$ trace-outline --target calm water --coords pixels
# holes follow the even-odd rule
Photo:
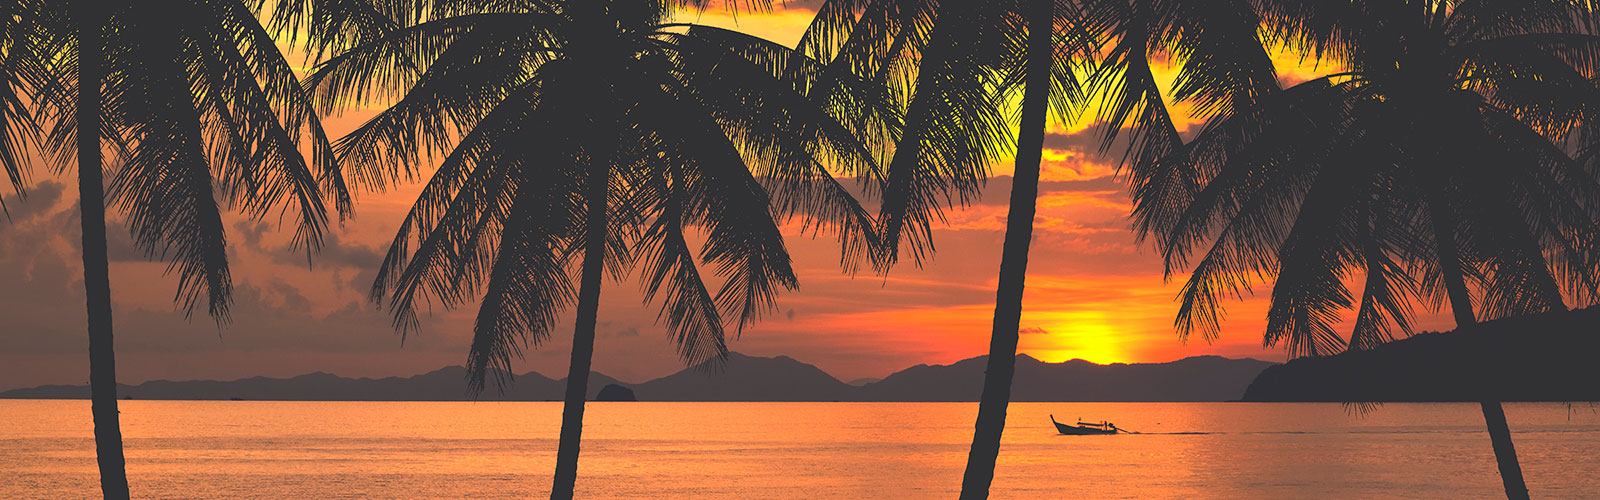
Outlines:
[[[1244,404],[1014,403],[995,482],[994,498],[1494,498],[1501,495],[1491,450],[1476,404],[1391,404],[1362,419],[1350,416],[1338,404]],[[187,402],[127,401],[122,406],[130,476],[137,498],[217,498],[529,498],[547,495],[558,429],[558,403]],[[977,405],[927,403],[590,403],[578,489],[585,498],[833,498],[866,499],[953,498],[958,488]],[[0,499],[89,499],[97,494],[88,401],[0,401]],[[1512,404],[1506,409],[1534,498],[1600,498],[1600,414],[1588,404]],[[1105,418],[1144,435],[1058,436],[1049,424],[1050,412],[1060,419]]]

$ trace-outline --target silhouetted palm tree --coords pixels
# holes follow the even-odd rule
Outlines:
[[[929,0],[832,0],[823,4],[801,48],[898,89],[906,108],[905,131],[889,164],[883,191],[881,271],[897,261],[899,244],[908,244],[917,265],[932,251],[932,220],[941,219],[942,206],[965,204],[977,195],[993,164],[1009,146],[1009,124],[1002,109],[1012,91],[1021,88],[1021,123],[985,382],[961,493],[963,499],[986,498],[992,481],[1014,375],[1027,257],[1036,205],[1046,115],[1054,108],[1066,122],[1096,95],[1104,96],[1100,118],[1107,123],[1105,148],[1125,123],[1133,127],[1133,159],[1159,153],[1180,142],[1149,67],[1149,56],[1168,51],[1183,58],[1187,74],[1192,66],[1224,64],[1257,71],[1218,80],[1190,80],[1178,87],[1180,97],[1201,102],[1209,114],[1227,113],[1235,93],[1276,86],[1270,63],[1255,34],[1249,8],[1239,11],[1209,2],[994,0],[942,3]]]
[[[1409,335],[1414,301],[1435,309],[1448,305],[1460,329],[1471,329],[1481,316],[1491,319],[1564,309],[1564,299],[1594,305],[1600,280],[1600,189],[1593,162],[1574,161],[1569,149],[1593,158],[1597,115],[1591,103],[1600,53],[1588,2],[1544,0],[1515,2],[1274,2],[1264,12],[1271,35],[1345,70],[1259,97],[1243,111],[1207,126],[1189,145],[1138,168],[1184,172],[1189,186],[1169,191],[1146,185],[1136,189],[1140,227],[1158,237],[1171,276],[1199,258],[1182,290],[1177,330],[1215,338],[1221,318],[1221,298],[1245,292],[1253,282],[1274,278],[1265,344],[1286,343],[1291,356],[1327,355],[1342,348],[1367,349],[1391,340],[1394,327]],[[1481,403],[1508,498],[1528,498],[1498,394],[1483,394]],[[1358,311],[1348,343],[1333,330],[1347,309]],[[1359,306],[1346,283],[1363,280]],[[1192,192],[1190,196],[1165,196],[1163,192]]]
[[[800,47],[827,61],[835,72],[849,71],[893,88],[905,112],[904,131],[896,145],[881,192],[879,272],[885,272],[898,261],[900,244],[909,245],[913,262],[920,267],[933,251],[932,222],[942,218],[942,206],[968,203],[979,195],[992,163],[1000,160],[1009,147],[1010,127],[1002,109],[1008,87],[1023,87],[1022,133],[1018,148],[986,378],[962,489],[962,499],[987,497],[1003,428],[1014,369],[1023,282],[1037,191],[1045,119],[1050,100],[1066,101],[1075,95],[1078,86],[1070,70],[1051,73],[1065,67],[1066,56],[1057,58],[1051,31],[1028,28],[1055,25],[1056,0],[944,2],[917,0],[830,0],[821,6]]]
[[[662,295],[662,319],[686,364],[707,367],[726,358],[725,329],[739,330],[773,308],[777,292],[797,285],[777,222],[788,215],[839,230],[848,267],[870,254],[874,221],[823,164],[866,178],[875,174],[873,144],[895,117],[872,114],[883,96],[848,78],[823,80],[821,66],[784,47],[726,30],[666,22],[675,2],[574,0],[543,2],[450,2],[418,12],[379,3],[350,6],[348,19],[287,18],[284,25],[325,23],[307,31],[336,34],[318,42],[348,48],[319,66],[306,82],[331,109],[370,98],[393,99],[393,104],[336,144],[339,156],[374,187],[417,174],[425,157],[444,155],[392,244],[374,285],[372,299],[387,302],[403,335],[417,327],[416,305],[423,299],[457,307],[482,294],[467,365],[474,394],[492,377],[502,387],[513,357],[548,340],[560,313],[576,303],[576,324],[551,498],[573,497],[600,290],[606,270],[619,281],[641,260],[646,301]],[[713,294],[699,266],[708,264],[724,282]],[[833,90],[813,98],[809,87],[824,80]],[[353,26],[381,26],[364,34]],[[698,253],[689,244],[703,237]]]
[[[26,195],[29,155],[38,147],[42,129],[35,104],[51,80],[46,63],[47,55],[43,53],[45,34],[39,18],[42,3],[37,0],[17,0],[0,6],[0,164],[16,195]],[[4,199],[0,196],[0,213],[8,213]]]
[[[29,17],[46,28],[39,33],[59,82],[35,100],[55,122],[48,141],[60,165],[77,165],[82,223],[82,243],[90,344],[90,378],[101,485],[105,498],[129,498],[118,418],[105,219],[108,199],[127,216],[136,244],[151,256],[167,260],[180,277],[177,299],[191,315],[205,293],[208,313],[220,324],[227,322],[232,290],[221,209],[224,204],[259,220],[284,209],[297,226],[294,243],[309,252],[317,248],[327,222],[322,195],[333,195],[342,214],[350,205],[328,144],[293,71],[245,1],[190,0],[155,8],[141,4],[77,0],[66,3],[39,4]],[[115,152],[106,193],[104,151],[107,146]],[[303,138],[315,153],[311,165],[300,153]]]

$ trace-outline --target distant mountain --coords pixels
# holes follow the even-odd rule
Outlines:
[[[1500,401],[1600,401],[1600,364],[1595,361],[1600,352],[1600,306],[1583,310],[1554,312],[1529,317],[1485,322],[1474,329],[1442,333],[1423,333],[1367,351],[1357,351],[1321,358],[1302,358],[1263,371],[1247,388],[1244,401],[1479,401],[1485,393]]]
[[[1012,401],[1101,401],[1105,402],[1198,401],[1225,401],[1239,398],[1248,382],[1272,363],[1251,359],[1230,359],[1217,356],[1198,356],[1165,363],[1146,363],[1098,365],[1081,359],[1058,363],[1045,363],[1023,353],[1018,356],[1012,390]],[[875,401],[977,401],[981,394],[987,356],[979,356],[948,365],[917,365],[862,387],[861,399]]]
[[[640,401],[836,401],[852,399],[854,387],[847,385],[818,368],[786,356],[769,358],[748,356],[737,353],[729,353],[728,359],[717,368],[696,367],[634,386],[635,391]]]
[[[971,358],[949,365],[918,365],[861,386],[846,384],[816,367],[785,356],[759,358],[731,352],[726,362],[714,368],[701,366],[639,384],[626,384],[599,373],[592,373],[588,393],[593,400],[602,387],[615,384],[633,391],[639,401],[976,401],[980,395],[986,357]],[[1046,363],[1019,354],[1012,401],[1223,401],[1237,398],[1252,378],[1271,363],[1249,359],[1234,360],[1215,356],[1190,357],[1175,362],[1100,365],[1078,360],[1061,363]],[[151,382],[119,388],[121,395],[139,399],[224,400],[351,400],[448,401],[467,400],[464,367],[449,367],[417,376],[350,379],[320,372],[286,379],[260,377],[230,381]],[[532,372],[517,376],[502,395],[491,389],[479,399],[515,401],[561,400],[565,382]],[[0,398],[76,399],[88,397],[87,386],[44,386],[0,393]]]

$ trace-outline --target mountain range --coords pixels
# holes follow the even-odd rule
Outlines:
[[[986,356],[975,357],[947,365],[916,365],[879,380],[847,384],[816,367],[786,356],[757,357],[731,352],[726,362],[716,367],[698,366],[639,384],[624,383],[598,372],[590,374],[589,395],[592,400],[602,388],[613,383],[631,388],[641,401],[977,401],[981,392]],[[1250,359],[1230,359],[1217,356],[1197,356],[1166,363],[1096,364],[1080,360],[1046,364],[1025,354],[1018,356],[1012,401],[1221,401],[1238,399],[1255,376],[1273,363]],[[320,372],[288,378],[255,377],[231,381],[155,381],[119,387],[119,394],[134,399],[179,400],[263,400],[456,401],[473,399],[466,391],[466,369],[454,366],[410,377],[348,378]],[[499,392],[492,387],[478,398],[484,400],[533,401],[562,399],[566,379],[552,379],[533,371],[517,376]],[[51,385],[0,392],[0,398],[43,399],[87,399],[88,386]]]

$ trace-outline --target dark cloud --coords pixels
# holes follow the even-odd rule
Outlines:
[[[135,241],[131,233],[121,221],[115,220],[108,220],[106,230],[108,261],[113,263],[132,262],[145,262],[154,260],[145,250],[141,249]],[[79,210],[73,210],[75,218]]]
[[[1113,165],[1119,162],[1127,146],[1127,134],[1120,134],[1107,151],[1100,152],[1101,139],[1100,134],[1104,128],[1102,123],[1097,123],[1087,128],[1070,134],[1047,133],[1045,137],[1044,147],[1049,150],[1075,153],[1066,160],[1068,165],[1077,166],[1092,163],[1104,165]],[[1111,191],[1126,192],[1126,186],[1116,178],[1110,175],[1089,179],[1061,181],[1057,180],[1044,180],[1040,182],[1040,193],[1083,191]],[[1003,206],[1008,204],[1014,177],[1007,175],[998,175],[988,179],[976,201],[977,205]]]
[[[816,12],[824,2],[826,0],[782,0],[775,2],[775,6],[779,6],[786,10],[803,10],[812,12]]]
[[[80,352],[88,346],[83,334],[84,298],[82,290],[81,268],[76,254],[62,254],[55,251],[65,239],[54,227],[54,222],[7,227],[0,242],[0,282],[7,284],[0,288],[0,302],[4,308],[4,327],[0,327],[0,352],[11,353],[52,352]],[[66,211],[51,217],[34,217],[33,222],[66,219],[72,212]]]
[[[251,376],[287,356],[302,360],[347,356],[376,360],[379,353],[407,351],[409,363],[440,358],[416,355],[425,352],[443,353],[454,363],[468,344],[462,314],[422,314],[423,329],[429,335],[415,336],[402,347],[388,313],[364,300],[372,270],[382,258],[377,246],[344,241],[341,233],[329,233],[328,249],[316,270],[280,272],[263,263],[293,262],[305,270],[304,254],[291,252],[273,224],[230,217],[229,248],[234,280],[232,322],[220,326],[201,311],[189,319],[171,300],[177,281],[164,273],[166,265],[151,263],[113,210],[106,229],[118,357],[137,360],[124,371],[130,381],[140,380],[164,366],[210,366],[184,377]],[[30,190],[27,199],[11,204],[11,220],[0,220],[0,283],[0,302],[5,319],[0,335],[0,390],[39,383],[78,383],[82,364],[36,363],[27,360],[74,359],[86,349],[79,210],[71,185],[48,179]],[[213,363],[207,359],[248,359],[253,354],[262,358],[246,366]],[[443,363],[427,361],[432,369]]]
[[[1096,179],[1064,181],[1041,181],[1039,187],[1040,195],[1057,192],[1091,192],[1114,191],[1122,195],[1126,193],[1126,187],[1123,183],[1112,177],[1101,177]],[[981,197],[977,201],[975,205],[1004,206],[1009,204],[1009,194],[1012,188],[1014,177],[1007,175],[1001,175],[989,178],[982,191]]]
[[[1049,331],[1043,328],[1039,327],[1023,327],[1018,330],[1018,333],[1022,335],[1036,335],[1049,334]]]
[[[247,246],[260,248],[267,235],[272,229],[270,225],[264,221],[246,220],[240,220],[234,224],[235,233],[240,237],[236,241],[241,242]]]
[[[239,235],[238,242],[244,247],[267,255],[273,263],[317,269],[355,268],[365,270],[376,269],[383,259],[384,251],[380,246],[347,241],[341,231],[331,231],[324,233],[321,250],[308,255],[304,247],[297,248],[275,236],[275,229],[267,221],[241,220],[234,224],[235,232]]]
[[[1088,127],[1073,133],[1067,134],[1047,133],[1044,138],[1044,147],[1048,149],[1081,152],[1096,156],[1103,156],[1104,160],[1115,162],[1119,161],[1128,147],[1129,141],[1129,134],[1127,129],[1121,129],[1109,146],[1104,147],[1104,134],[1107,128],[1105,122],[1095,122]]]
[[[171,310],[134,308],[119,316],[118,352],[187,353],[206,353],[230,351],[257,351],[340,353],[363,353],[393,351],[401,348],[401,339],[391,325],[387,312],[359,302],[352,302],[329,312],[318,312],[315,302],[298,288],[279,279],[264,284],[242,283],[235,288],[232,322],[221,327],[201,315],[189,320]],[[404,349],[460,351],[468,344],[456,336],[460,333],[438,328],[441,316],[422,315],[424,335],[413,335],[406,339]]]
[[[366,245],[345,240],[337,233],[330,233],[325,240],[323,249],[313,258],[314,262],[325,263],[332,266],[343,266],[361,269],[376,269],[381,264],[386,252],[383,247],[375,245]]]
[[[1084,129],[1068,134],[1046,133],[1043,146],[1048,149],[1080,152],[1099,158],[1101,161],[1114,164],[1121,163],[1128,150],[1132,134],[1129,128],[1121,128],[1109,144],[1104,141],[1107,127],[1105,122],[1097,121]],[[1203,127],[1191,124],[1177,123],[1180,138],[1186,141],[1192,140]]]
[[[56,181],[47,180],[40,183],[28,191],[26,197],[17,198],[7,198],[6,207],[11,224],[21,224],[37,217],[52,215],[56,211],[56,206],[62,199],[66,186]]]

